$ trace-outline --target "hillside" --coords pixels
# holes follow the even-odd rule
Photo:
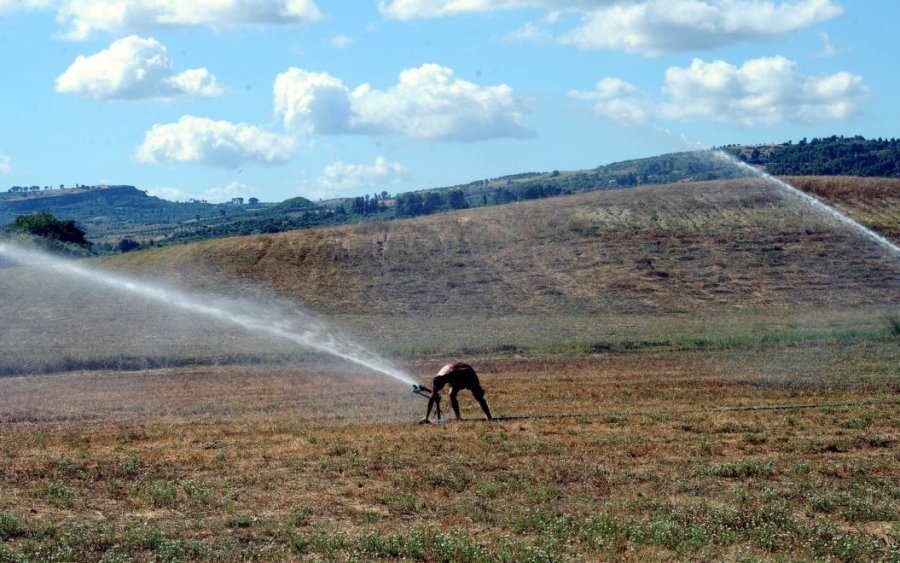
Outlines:
[[[734,179],[748,176],[748,171],[713,156],[710,151],[687,151],[613,163],[582,170],[518,173],[451,186],[433,187],[392,195],[385,193],[313,202],[299,196],[279,203],[262,203],[252,197],[245,205],[243,198],[220,204],[210,204],[204,201],[172,202],[153,197],[131,186],[80,186],[71,190],[14,186],[0,196],[0,223],[8,223],[20,214],[47,211],[63,219],[75,219],[100,252],[114,251],[123,238],[149,245],[174,244],[239,235],[283,232],[297,229],[420,216],[461,209],[474,208],[601,190],[626,189],[642,185]],[[886,176],[900,176],[900,141],[876,139],[834,137],[760,146],[730,145],[722,149],[742,160],[774,174]]]
[[[743,179],[640,187],[632,190],[599,191],[549,199],[454,212],[413,219],[216,240],[143,251],[106,259],[104,266],[176,279],[205,288],[219,287],[224,280],[253,280],[326,314],[409,313],[437,316],[475,314],[483,316],[534,314],[664,313],[702,309],[856,305],[900,302],[900,260],[784,196],[777,188],[761,181]],[[843,186],[825,177],[798,180],[806,189],[836,200],[839,206],[896,238],[900,229],[900,180],[873,180]]]
[[[232,224],[230,232],[264,232],[267,228],[273,232],[305,225],[295,221],[295,216],[305,214],[313,204],[304,198],[294,198],[280,204],[245,203],[239,198],[231,203],[211,204],[204,201],[174,202],[151,196],[133,186],[123,185],[102,185],[60,189],[28,190],[13,188],[0,194],[0,224],[7,224],[20,215],[46,211],[62,219],[74,219],[86,232],[90,240],[98,244],[99,249],[114,247],[123,237],[143,242],[154,241],[159,242],[193,235],[199,230],[209,230]],[[253,227],[246,227],[248,221]]]
[[[750,146],[733,146],[725,149],[744,161],[763,167],[768,173],[776,175],[835,175],[873,177],[900,177],[900,139],[867,139],[861,136],[846,137],[842,136],[832,136],[825,138],[814,138],[809,141],[805,138],[796,143],[789,142],[778,144]]]

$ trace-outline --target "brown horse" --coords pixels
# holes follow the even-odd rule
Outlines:
[[[465,389],[470,390],[485,414],[488,420],[493,420],[487,403],[484,398],[485,392],[479,382],[477,374],[470,365],[460,362],[446,364],[432,380],[433,385],[425,416],[419,423],[424,424],[430,423],[429,419],[433,405],[440,403],[440,389],[449,384],[451,405],[457,420],[461,420],[457,396],[460,390]]]

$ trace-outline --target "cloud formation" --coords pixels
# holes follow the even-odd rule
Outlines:
[[[310,133],[325,134],[343,133],[392,134],[421,140],[476,141],[505,137],[524,137],[532,135],[525,122],[526,110],[508,85],[483,86],[457,78],[451,69],[433,63],[402,71],[396,85],[386,90],[373,89],[369,84],[363,84],[351,91],[341,80],[328,74],[290,68],[275,79],[274,102],[276,114],[282,117],[286,127]]]
[[[336,34],[330,38],[329,42],[331,46],[340,49],[345,49],[350,47],[354,45],[355,41],[352,37],[345,34]]]
[[[224,0],[197,2],[177,0],[62,0],[57,9],[57,20],[70,27],[65,37],[71,39],[85,39],[97,31],[112,33],[135,31],[140,32],[169,27],[202,26],[219,29],[250,25],[276,25],[306,23],[320,20],[323,16],[314,0]]]
[[[318,182],[319,187],[329,190],[349,190],[367,186],[372,186],[398,183],[408,179],[407,169],[402,164],[395,162],[389,162],[383,157],[378,156],[372,165],[345,163],[341,161],[337,161],[327,166],[319,177]]]
[[[53,6],[55,0],[0,0],[0,13],[25,10],[31,10],[48,8]]]
[[[844,71],[822,76],[805,75],[798,70],[796,63],[780,56],[748,60],[738,67],[721,60],[710,62],[695,58],[689,67],[670,67],[665,73],[663,92],[669,97],[666,101],[655,102],[636,86],[615,78],[606,78],[600,81],[594,91],[569,93],[574,98],[595,100],[595,114],[622,123],[635,123],[657,118],[679,120],[698,118],[724,123],[751,126],[761,125],[772,126],[786,122],[813,123],[848,119],[856,113],[858,103],[871,93],[861,77]]]
[[[392,0],[379,2],[379,9],[383,16],[390,19],[405,20],[451,16],[467,13],[505,10],[534,7],[543,7],[547,4],[566,4],[566,2],[558,2],[535,0]],[[569,2],[573,5],[577,2]]]
[[[595,114],[600,117],[612,120],[621,125],[641,124],[647,121],[653,114],[655,110],[654,104],[650,98],[636,86],[630,83],[614,77],[606,77],[598,81],[594,90],[589,92],[577,91],[570,92],[570,96],[577,99],[597,101],[594,107]]]
[[[126,99],[140,99],[175,100],[181,98],[218,96],[225,92],[214,76],[205,68],[192,69],[176,74],[166,51],[166,47],[151,37],[146,39],[133,35],[113,42],[108,48],[89,56],[79,56],[56,80],[56,92],[69,93],[92,100]]]
[[[351,109],[350,93],[341,80],[326,73],[313,72],[293,67],[277,75],[273,89],[275,113],[282,117],[286,127],[312,134],[330,134],[347,132]]]
[[[255,189],[242,183],[234,181],[224,186],[211,187],[198,196],[187,192],[179,188],[169,187],[161,187],[151,188],[146,191],[149,195],[172,201],[187,201],[193,199],[204,200],[211,203],[217,203],[228,202],[237,197],[242,197],[246,198],[253,195],[256,191]]]
[[[390,19],[404,20],[443,17],[469,13],[531,8],[541,8],[555,14],[561,11],[581,15],[581,23],[555,37],[559,43],[573,45],[585,50],[614,50],[653,56],[695,49],[706,49],[739,42],[770,39],[842,15],[843,11],[833,0],[799,0],[778,2],[770,0],[452,0],[395,0],[378,4],[383,16]],[[529,23],[507,36],[513,40],[548,41],[553,35],[547,24],[555,23],[557,18],[537,23]]]
[[[825,57],[831,57],[837,54],[839,51],[837,47],[833,42],[827,32],[822,31],[817,34],[820,39],[822,43],[822,50],[818,56]]]
[[[229,168],[236,168],[247,163],[256,163],[269,165],[285,163],[291,158],[296,142],[290,137],[275,134],[253,125],[221,121],[186,115],[174,123],[154,125],[145,135],[145,139],[135,152],[135,157],[138,161],[146,163],[173,162],[189,162]]]
[[[706,49],[739,42],[764,40],[798,30],[818,22],[840,16],[844,11],[830,0],[804,0],[797,2],[775,4],[771,1],[749,0],[649,0],[636,3],[619,3],[587,12],[581,25],[560,36],[561,43],[575,45],[584,50],[617,50],[649,56],[698,49]]]

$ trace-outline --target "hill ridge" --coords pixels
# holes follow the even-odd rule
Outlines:
[[[778,307],[797,302],[863,304],[900,301],[900,262],[827,219],[798,206],[764,180],[737,180],[638,187],[633,190],[597,191],[563,197],[386,222],[376,222],[274,234],[219,239],[119,256],[103,262],[113,267],[177,278],[187,283],[213,288],[225,280],[250,280],[328,314],[420,312],[434,315],[474,313],[496,315],[535,313],[674,312],[706,308]],[[877,182],[842,205],[861,217],[880,209],[879,219],[897,234],[900,229],[900,182]],[[822,193],[833,189],[810,180]]]

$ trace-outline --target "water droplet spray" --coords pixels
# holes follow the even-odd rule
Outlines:
[[[900,258],[900,247],[881,235],[863,225],[837,209],[825,203],[813,196],[771,175],[766,172],[740,160],[734,156],[722,150],[712,148],[682,135],[678,135],[666,127],[656,124],[654,128],[667,136],[676,138],[693,149],[703,153],[707,153],[712,158],[771,183],[790,195],[808,205],[820,213],[833,219],[889,251],[897,258]]]
[[[0,255],[14,262],[27,265],[70,278],[82,279],[174,309],[180,310],[237,326],[256,334],[262,334],[292,342],[304,348],[327,354],[364,367],[369,370],[414,387],[417,383],[408,375],[367,349],[329,328],[323,321],[305,313],[293,312],[290,316],[284,312],[265,308],[244,300],[229,300],[202,296],[153,284],[83,265],[71,259],[63,259],[42,252],[26,249],[7,240],[0,240]]]

